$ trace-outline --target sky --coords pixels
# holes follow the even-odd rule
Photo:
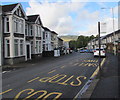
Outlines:
[[[114,15],[114,30],[118,30],[118,0],[101,0],[101,2],[98,0],[21,0],[21,2],[18,1],[20,0],[16,0],[16,2],[11,0],[5,0],[7,1],[1,0],[1,4],[3,5],[15,3],[21,3],[27,15],[30,15],[39,14],[41,18],[43,25],[51,30],[55,31],[56,32],[60,35],[86,35],[84,36],[97,35],[98,33],[98,22],[105,23],[106,23],[106,34],[110,34],[109,33],[113,32],[113,16],[112,9],[113,7]],[[105,9],[100,9],[102,8],[107,8]],[[102,28],[101,26],[101,30],[102,32]],[[101,34],[101,35],[105,35],[105,34]]]

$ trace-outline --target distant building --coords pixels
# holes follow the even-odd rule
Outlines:
[[[63,44],[66,49],[69,49],[69,41],[64,41]]]
[[[62,39],[58,37],[58,47],[63,47],[63,40]]]
[[[101,39],[101,47],[105,48],[107,51],[113,53],[114,50],[117,54],[118,48],[118,43],[120,40],[120,30],[118,30],[114,32],[101,37],[100,41]],[[90,49],[95,49],[99,47],[99,45],[98,38],[96,38],[94,39],[89,42],[87,47]],[[115,42],[114,43],[114,41],[115,41]]]

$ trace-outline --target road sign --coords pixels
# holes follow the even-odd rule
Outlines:
[[[107,30],[107,23],[105,22],[101,22],[100,25],[101,23],[100,27],[101,31],[100,29],[101,34],[105,34]]]

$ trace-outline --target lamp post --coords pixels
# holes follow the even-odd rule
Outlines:
[[[113,38],[114,36],[113,41],[113,48],[114,46],[113,50],[115,55],[116,55],[115,44],[115,30],[114,23],[115,25],[114,16],[114,8],[100,8],[103,9],[111,9],[112,10],[112,14],[113,24]]]

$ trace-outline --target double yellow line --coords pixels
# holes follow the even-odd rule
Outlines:
[[[12,91],[12,89],[7,90],[5,91],[0,93],[0,95],[4,94],[8,92]]]
[[[101,67],[102,67],[106,59],[104,58],[101,63],[100,66],[97,67],[97,68],[94,72],[90,78],[91,78],[97,75],[100,69],[99,69],[101,65]]]

